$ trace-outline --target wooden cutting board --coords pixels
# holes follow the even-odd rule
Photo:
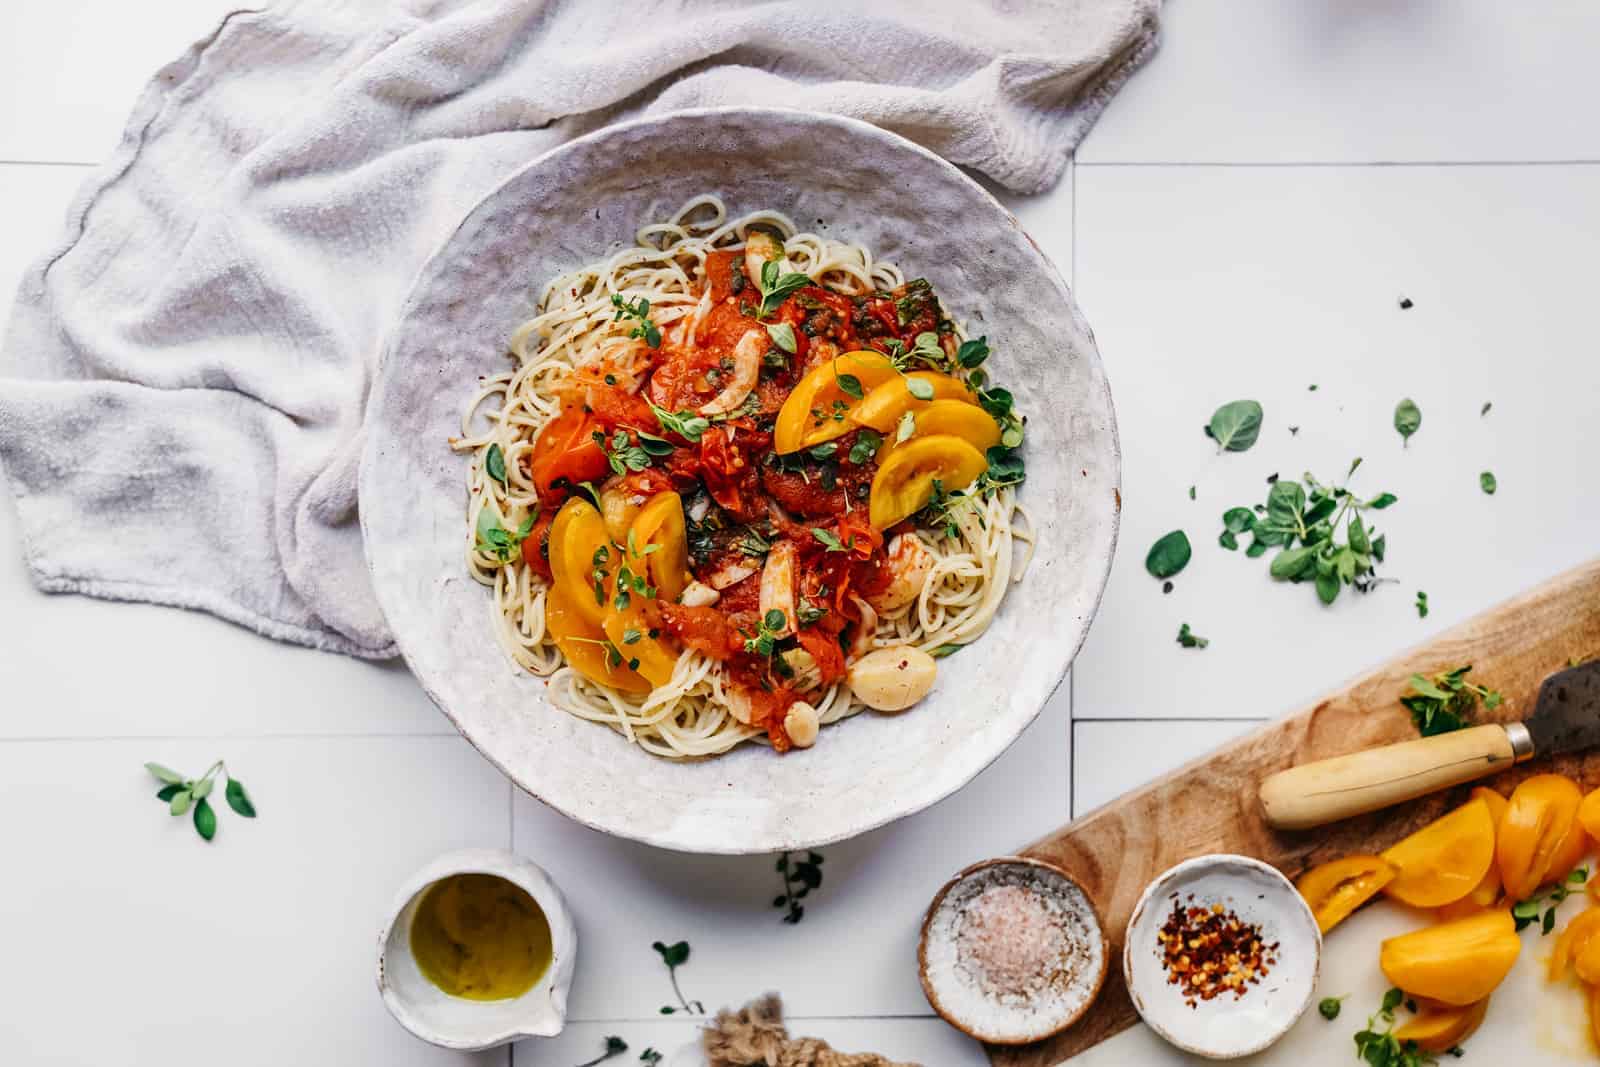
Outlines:
[[[1495,712],[1478,711],[1478,721],[1523,719],[1532,711],[1538,687],[1548,675],[1570,664],[1600,656],[1600,559],[1577,568],[1448,631],[1333,692],[1306,709],[1271,724],[1106,805],[1022,851],[1071,872],[1097,904],[1111,954],[1105,988],[1083,1020],[1051,1041],[1015,1048],[992,1046],[987,1051],[995,1067],[1052,1067],[1139,1022],[1121,976],[1122,937],[1133,907],[1148,882],[1169,866],[1200,853],[1233,852],[1262,858],[1293,878],[1317,863],[1355,852],[1378,852],[1463,800],[1470,785],[1315,830],[1278,833],[1265,825],[1255,790],[1263,776],[1292,765],[1416,737],[1408,712],[1398,702],[1412,673],[1428,675],[1470,663],[1473,680],[1501,691],[1506,700]],[[1557,770],[1591,786],[1600,783],[1600,752],[1533,761],[1483,781],[1504,792],[1528,774]]]

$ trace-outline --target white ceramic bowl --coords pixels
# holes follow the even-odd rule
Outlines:
[[[506,850],[468,849],[443,855],[412,875],[399,890],[378,939],[377,985],[385,1005],[398,1022],[419,1038],[445,1048],[468,1050],[486,1049],[527,1037],[558,1035],[564,1027],[567,997],[574,973],[577,939],[575,924],[560,891],[540,867]],[[473,873],[498,875],[527,891],[546,915],[552,936],[552,962],[543,977],[522,996],[498,1001],[477,1001],[449,996],[422,976],[409,947],[411,924],[423,896],[431,886],[450,875]]]
[[[1281,1038],[1309,1006],[1315,989],[1320,961],[1321,935],[1311,911],[1293,885],[1273,867],[1247,856],[1217,854],[1198,857],[1176,865],[1155,879],[1138,900],[1127,927],[1123,955],[1124,978],[1133,1003],[1144,1021],[1165,1040],[1191,1053],[1214,1059],[1232,1059],[1258,1052]],[[1190,1007],[1176,985],[1169,984],[1157,937],[1172,908],[1174,897],[1186,904],[1191,893],[1196,904],[1222,904],[1247,922],[1259,925],[1264,944],[1278,943],[1277,961],[1268,974],[1240,1000],[1226,994]]]
[[[905,139],[855,120],[783,110],[712,108],[623,124],[586,136],[529,163],[483,200],[424,269],[385,351],[370,406],[360,485],[360,511],[375,588],[400,649],[429,696],[483,754],[531,794],[590,827],[660,846],[706,853],[760,853],[815,846],[858,834],[917,811],[954,792],[997,757],[1036,716],[1080,647],[1105,585],[1118,525],[1120,460],[1109,390],[1091,335],[1055,268],[993,197],[951,165]],[[990,631],[972,649],[942,661],[931,697],[900,715],[867,712],[824,730],[815,748],[782,756],[755,744],[703,762],[668,761],[651,756],[610,730],[552,708],[542,680],[514,667],[491,631],[490,594],[465,572],[466,459],[447,448],[480,375],[503,371],[507,341],[548,279],[628,244],[641,221],[662,218],[705,191],[719,191],[733,214],[774,207],[822,234],[861,241],[913,277],[925,275],[972,335],[986,335],[994,352],[987,367],[1029,418],[1023,501],[1036,523],[1038,548],[1024,582],[1014,585]]]

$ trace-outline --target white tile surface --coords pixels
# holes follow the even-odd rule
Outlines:
[[[1079,719],[1073,723],[1073,816],[1078,819],[1116,798],[1215,749],[1262,724],[1254,720],[1173,720],[1159,721]]]
[[[1173,0],[1164,7],[1163,44],[1151,63],[1122,90],[1080,149],[1080,162],[1322,162],[1563,160],[1600,158],[1600,130],[1590,106],[1600,93],[1600,65],[1593,61],[1600,35],[1600,7],[1582,0],[1548,0],[1535,4],[1509,4],[1493,0],[1297,0]]]
[[[419,1042],[390,1022],[373,981],[377,931],[398,883],[439,852],[470,846],[505,847],[509,837],[509,785],[458,738],[373,740],[46,742],[0,744],[0,810],[8,857],[0,884],[0,913],[7,921],[5,964],[0,970],[0,1061],[9,1065],[160,1064],[221,1061],[236,1065],[337,1064],[433,1065],[506,1062],[502,1054],[480,1059],[443,1052]],[[250,790],[260,815],[251,821],[221,809],[217,837],[209,845],[153,798],[157,786],[141,765],[152,759],[196,775],[222,756]]]
[[[759,990],[781,990],[792,1012],[808,1016],[921,1015],[929,1012],[916,975],[915,950],[923,909],[943,882],[969,862],[1014,850],[1068,821],[1069,712],[1065,682],[1041,716],[1014,746],[967,788],[928,811],[851,841],[823,849],[824,885],[810,896],[802,923],[787,926],[772,901],[782,888],[772,857],[697,857],[624,842],[584,829],[519,793],[515,816],[516,849],[547,868],[573,902],[580,929],[580,967],[570,1002],[574,1019],[645,1018],[672,1001],[666,973],[651,942],[689,940],[693,955],[679,974],[686,995],[710,1007],[741,1002]]]
[[[1125,458],[1122,537],[1106,598],[1076,671],[1076,714],[1092,717],[1269,717],[1293,711],[1346,677],[1594,554],[1600,498],[1587,491],[1600,438],[1600,361],[1594,360],[1591,281],[1600,246],[1599,166],[1556,167],[1245,168],[1079,167],[1077,174],[1077,291],[1101,345],[1116,402]],[[1375,516],[1390,545],[1383,573],[1400,580],[1363,597],[1347,593],[1326,610],[1309,587],[1273,582],[1266,563],[1216,546],[1223,510],[1264,500],[1268,473],[1340,478],[1355,455],[1366,459],[1353,484],[1366,491],[1392,490],[1400,502]],[[1267,410],[1260,441],[1248,452],[1219,455],[1200,430],[1218,404],[1241,397],[1258,398]],[[1177,526],[1188,532],[1195,556],[1166,597],[1142,565],[1154,539]],[[1395,402],[1409,394],[1423,409],[1423,426],[1405,449],[1391,425]],[[1182,650],[1174,636],[1184,620],[1212,642],[1206,650]],[[1498,495],[1483,495],[1477,477],[1486,468],[1498,474]],[[1420,621],[1412,603],[1418,588],[1430,595],[1431,614]],[[1402,293],[1416,301],[1408,312],[1396,306]]]

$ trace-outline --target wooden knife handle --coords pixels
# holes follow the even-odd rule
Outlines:
[[[1261,782],[1259,793],[1267,822],[1275,828],[1294,830],[1310,828],[1368,812],[1494,773],[1532,754],[1525,727],[1519,724],[1488,724],[1309,763],[1272,774]]]

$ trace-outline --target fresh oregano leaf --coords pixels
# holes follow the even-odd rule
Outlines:
[[[243,785],[237,779],[229,778],[225,788],[225,797],[230,808],[243,817],[252,818],[256,817],[256,810]]]
[[[1417,405],[1411,398],[1403,398],[1395,408],[1394,417],[1394,428],[1401,434],[1404,444],[1419,429],[1422,417]]]
[[[485,470],[490,478],[504,485],[508,485],[508,481],[504,454],[499,444],[495,443],[490,446],[485,458]]]
[[[1213,415],[1206,429],[1207,434],[1217,442],[1220,451],[1242,452],[1250,448],[1257,440],[1262,424],[1263,410],[1260,404],[1253,400],[1240,400],[1223,405]]]
[[[1158,539],[1152,546],[1147,555],[1145,563],[1147,570],[1154,578],[1163,579],[1172,577],[1182,571],[1192,557],[1192,547],[1184,531],[1174,530]]]
[[[1496,492],[1497,486],[1497,480],[1494,474],[1489,471],[1484,471],[1479,475],[1480,487],[1485,494],[1492,495]]]
[[[215,836],[217,824],[214,810],[206,799],[201,797],[195,806],[193,816],[193,824],[197,832],[204,840],[209,841]]]
[[[933,385],[925,379],[907,376],[906,381],[906,387],[911,396],[919,400],[930,401],[934,398],[935,392]]]
[[[773,343],[781,350],[792,355],[797,352],[797,343],[793,327],[788,323],[767,324],[766,329]]]

